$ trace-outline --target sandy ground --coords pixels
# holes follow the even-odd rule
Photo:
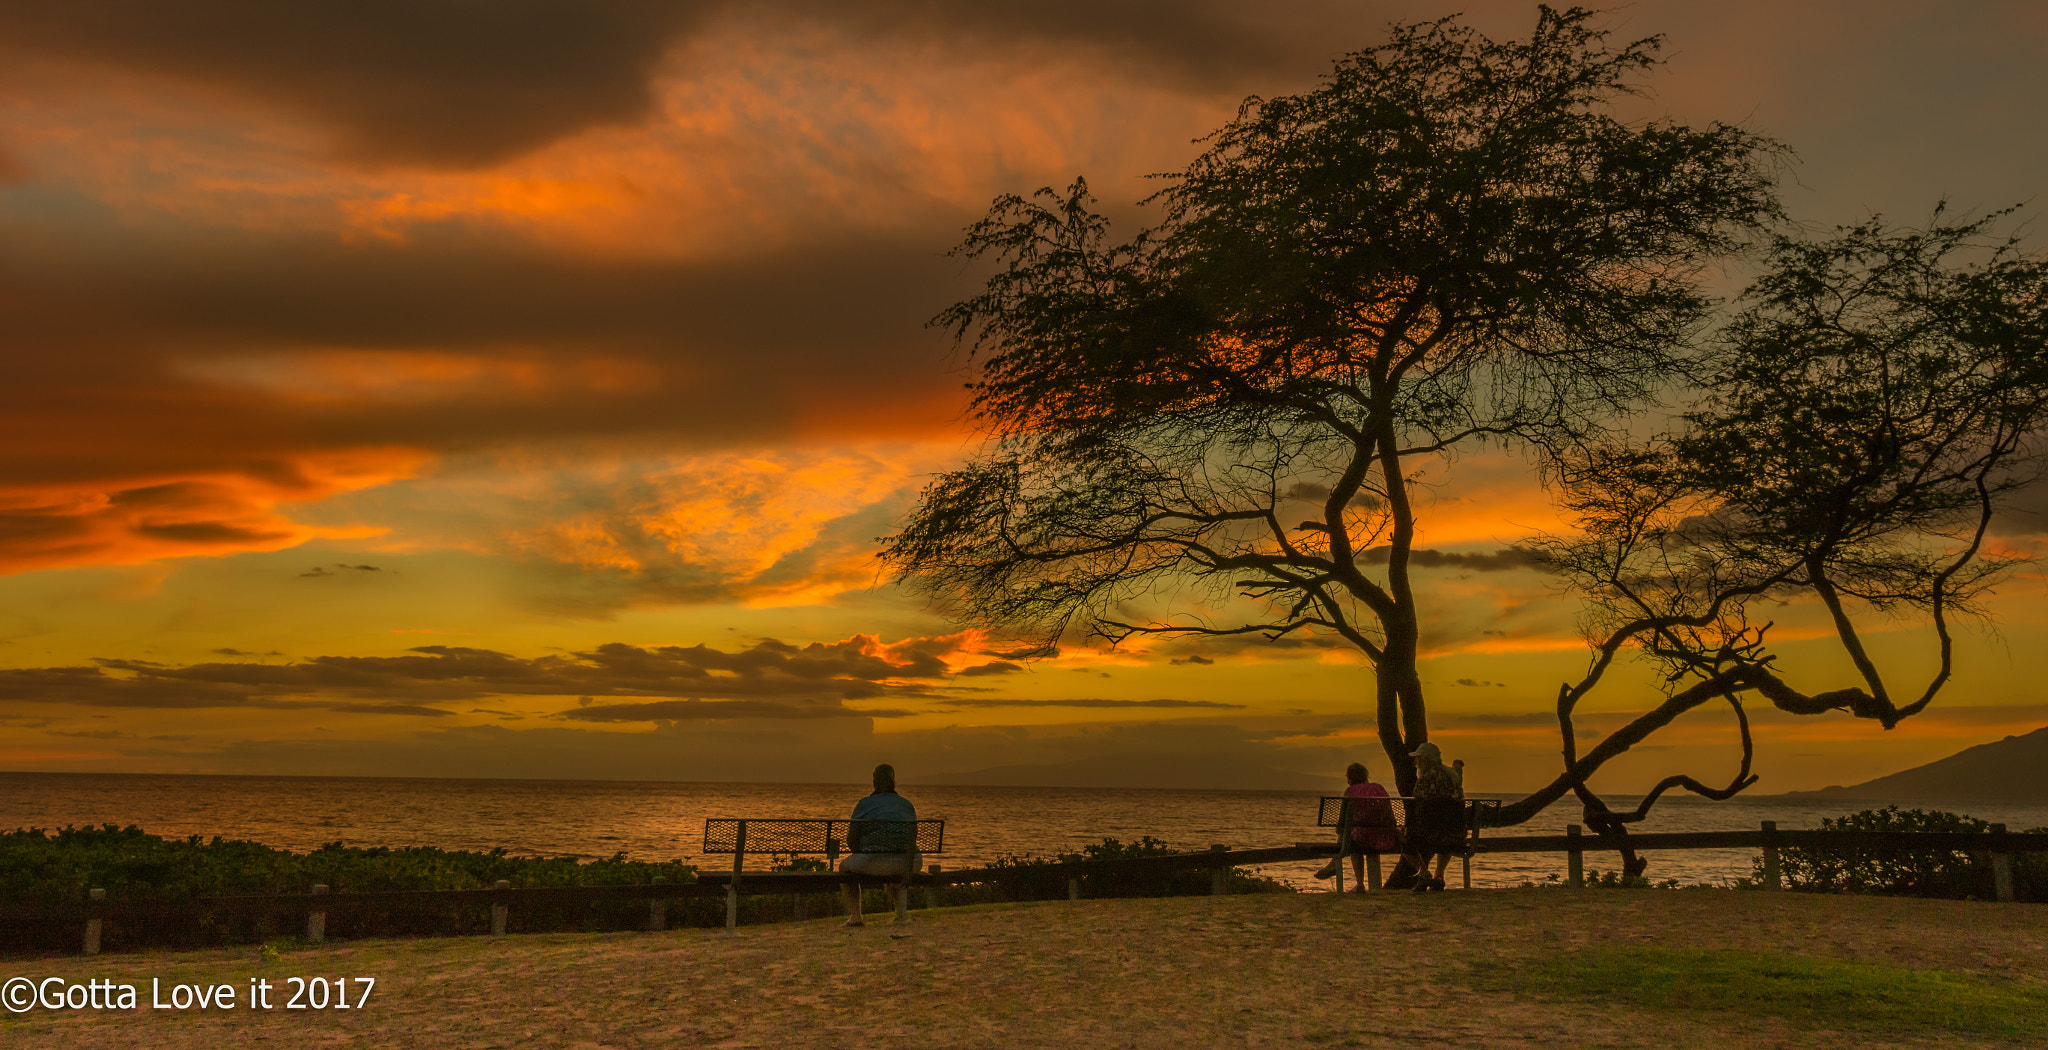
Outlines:
[[[0,1046],[202,1048],[263,1045],[301,1047],[1258,1047],[1262,1046],[1663,1047],[2011,1046],[2048,1044],[1936,1034],[1835,1033],[1765,1017],[1716,1016],[1486,991],[1518,967],[1559,948],[1608,944],[1749,948],[1813,957],[1942,969],[2048,986],[2048,906],[1706,891],[1542,891],[1277,895],[1039,904],[913,912],[909,923],[840,930],[837,919],[719,931],[380,941],[289,950],[267,961],[252,948],[210,952],[0,960],[0,977],[102,979],[139,986],[139,1008],[0,1014]],[[248,1010],[246,995],[252,977],[273,982],[272,1006],[283,1007],[290,977],[320,977],[378,981],[361,1009]],[[166,990],[179,983],[236,985],[239,1009],[149,1009],[152,977]]]

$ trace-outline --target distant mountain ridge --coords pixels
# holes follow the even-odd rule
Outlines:
[[[2048,726],[2026,734],[1969,748],[1943,759],[1856,785],[1832,786],[1816,791],[1791,792],[1782,797],[1916,801],[1998,801],[2048,803]]]

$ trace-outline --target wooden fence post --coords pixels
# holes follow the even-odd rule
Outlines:
[[[310,944],[319,944],[324,942],[324,936],[326,913],[324,902],[315,901],[311,903],[307,916],[306,941]],[[329,893],[329,886],[325,884],[317,884],[312,887],[312,896],[323,897]]]
[[[1213,866],[1211,870],[1211,895],[1225,895],[1228,891],[1228,864],[1224,862]],[[1208,848],[1212,854],[1223,854],[1227,852],[1227,846],[1223,844],[1213,844]]]
[[[103,926],[102,913],[107,892],[102,888],[89,889],[89,911],[83,939],[83,953],[89,956],[100,954]]]
[[[666,899],[658,897],[649,898],[649,909],[648,930],[656,932],[666,930]],[[653,876],[652,885],[660,886],[665,884],[665,876]]]
[[[1381,874],[1380,855],[1376,852],[1371,852],[1366,855],[1367,888],[1373,890],[1380,890],[1383,885]]]
[[[732,875],[727,892],[727,911],[725,928],[736,929],[739,891],[746,839],[746,820],[740,820],[737,827]]]
[[[2012,902],[2015,898],[2012,870],[2012,858],[2010,853],[1996,851],[1996,847],[2004,844],[2002,840],[2006,832],[2006,825],[2002,823],[1993,823],[1989,829],[1990,834],[2001,840],[1994,844],[1994,851],[1991,855],[1995,897],[1999,902]]]
[[[1078,876],[1070,874],[1068,880],[1068,901],[1078,901],[1080,898],[1080,880]]]
[[[501,937],[506,934],[509,896],[509,881],[501,879],[495,881],[492,908],[492,936]]]
[[[932,879],[927,886],[927,891],[925,897],[925,909],[931,909],[938,906],[939,898],[939,884],[938,879],[942,871],[942,865],[935,863],[928,866],[928,873]]]
[[[1566,836],[1569,841],[1567,849],[1568,869],[1568,885],[1573,888],[1582,888],[1584,884],[1583,853],[1580,841],[1582,830],[1579,824],[1568,824],[1566,830]]]
[[[1761,829],[1764,835],[1763,856],[1763,873],[1764,887],[1768,890],[1782,890],[1780,855],[1776,837],[1776,821],[1761,821]]]

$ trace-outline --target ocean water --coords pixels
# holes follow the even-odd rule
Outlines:
[[[708,817],[844,817],[867,788],[857,785],[0,773],[0,829],[131,823],[162,837],[225,836],[303,852],[334,841],[350,846],[427,846],[465,850],[506,849],[520,855],[595,858],[622,852],[641,860],[679,859],[709,867],[729,864],[729,857],[701,857],[703,822]],[[977,867],[1002,856],[1054,855],[1111,837],[1130,842],[1149,835],[1181,849],[1275,847],[1334,837],[1315,825],[1317,792],[964,787],[904,785],[921,816],[947,819],[945,854],[929,858],[951,868]],[[1830,801],[1761,797],[1719,802],[1665,796],[1639,831],[1745,830],[1774,819],[1780,828],[1814,828],[1824,818],[1910,800]],[[1751,872],[1752,851],[1651,851],[1650,877],[1716,885]],[[1474,886],[1511,886],[1564,872],[1563,854],[1512,854],[1474,857]],[[2048,806],[2005,803],[1919,805],[1963,813],[2020,830],[2048,826]],[[1580,817],[1577,805],[1568,799],[1506,834],[1555,834]],[[1303,888],[1320,888],[1309,862],[1268,866],[1265,873]],[[1589,853],[1589,869],[1618,867],[1615,854]]]

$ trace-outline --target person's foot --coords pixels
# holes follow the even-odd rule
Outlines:
[[[1442,891],[1447,889],[1445,880],[1439,877],[1431,880],[1430,884],[1430,888],[1435,891]]]
[[[1314,877],[1318,879],[1330,879],[1337,875],[1341,858],[1333,858],[1332,860],[1314,873]]]
[[[1431,886],[1431,880],[1425,878],[1416,880],[1411,892],[1418,893],[1423,893],[1428,891]]]

